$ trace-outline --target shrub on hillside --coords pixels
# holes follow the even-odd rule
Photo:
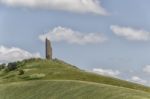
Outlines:
[[[21,67],[25,65],[25,62],[23,61],[18,61],[16,62],[17,68]]]
[[[25,72],[21,69],[18,70],[18,75],[23,75],[24,73]]]
[[[4,69],[6,66],[6,64],[1,64],[0,66],[0,70]]]
[[[9,70],[7,71],[11,71],[17,69],[17,62],[11,62],[13,63],[8,63],[7,69]]]

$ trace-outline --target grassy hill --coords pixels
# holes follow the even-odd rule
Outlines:
[[[32,59],[28,60],[24,60],[17,65],[20,65],[17,70],[9,71],[1,70],[0,73],[0,99],[150,99],[150,88],[145,86],[125,81],[114,78],[108,77],[87,72],[79,69],[74,66],[73,66],[62,61],[56,59],[52,61],[45,60],[39,59]],[[18,70],[23,70],[25,74],[21,75],[18,75]]]
[[[118,87],[102,84],[93,83],[89,82],[73,81],[61,80],[63,81],[32,81],[28,82],[14,83],[2,85],[0,85],[0,98],[3,99],[150,99],[150,94],[149,94],[145,92],[137,91],[125,88]]]

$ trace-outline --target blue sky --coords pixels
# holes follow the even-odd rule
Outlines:
[[[44,57],[44,42],[42,41],[46,36],[52,41],[53,51],[54,57],[64,60],[86,70],[99,73],[101,74],[114,76],[119,78],[136,82],[141,83],[146,85],[150,85],[150,60],[149,62],[150,56],[150,11],[149,13],[150,5],[149,7],[150,1],[148,0],[76,0],[56,0],[58,1],[50,0],[41,1],[33,0],[21,0],[24,2],[19,2],[19,0],[0,0],[0,63],[32,57]]]

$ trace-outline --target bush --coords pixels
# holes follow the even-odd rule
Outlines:
[[[1,64],[0,66],[0,70],[4,69],[6,66],[6,64]]]
[[[17,68],[21,67],[25,65],[25,62],[23,61],[18,61],[16,62]]]
[[[14,63],[9,63],[7,67],[8,71],[11,71],[17,69],[17,62],[12,62]]]
[[[18,75],[23,75],[24,73],[25,72],[21,69],[19,70],[18,71]]]

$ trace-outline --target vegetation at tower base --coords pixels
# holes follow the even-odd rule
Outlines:
[[[125,81],[114,78],[109,77],[87,72],[60,60],[56,59],[51,60],[37,59],[27,59],[29,60],[24,60],[20,62],[15,62],[15,70],[14,68],[9,70],[8,67],[2,68],[0,71],[0,99],[150,99],[150,88],[145,86]],[[8,65],[11,66],[9,67],[14,66],[14,62],[12,65],[12,63]]]

